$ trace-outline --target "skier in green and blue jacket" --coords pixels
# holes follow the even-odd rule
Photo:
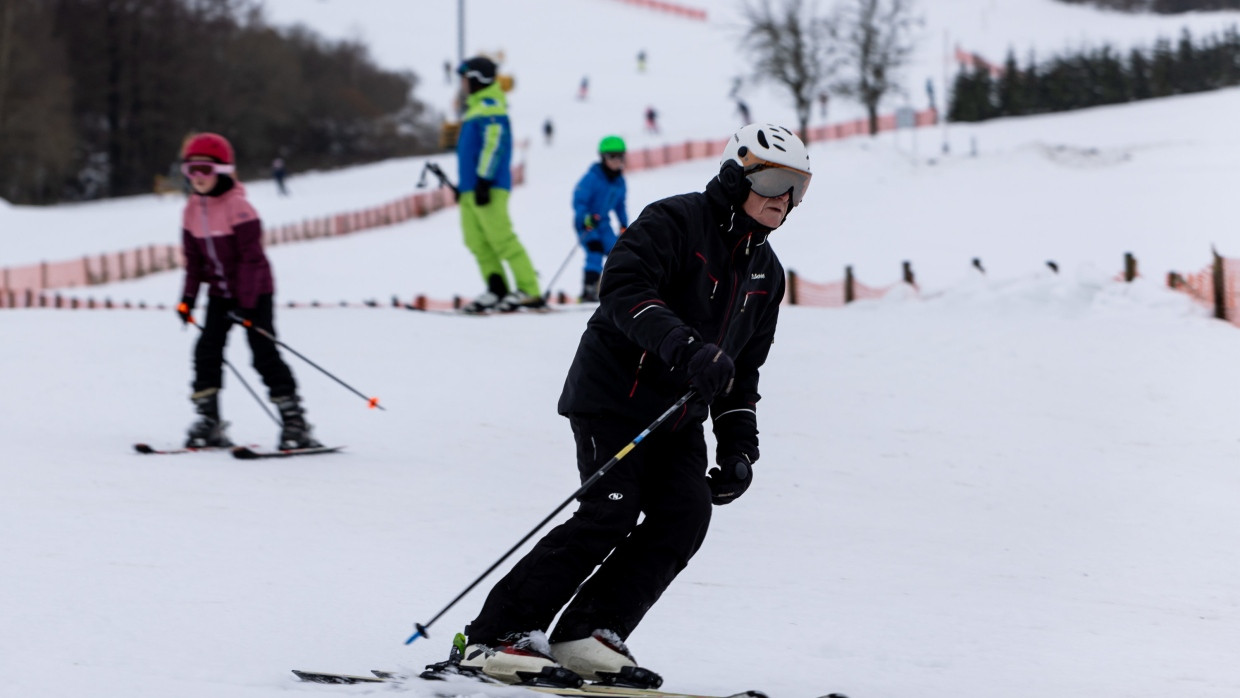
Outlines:
[[[515,234],[508,211],[508,198],[512,183],[510,170],[513,142],[504,93],[497,81],[497,65],[483,55],[463,61],[457,70],[468,96],[457,145],[459,180],[459,205],[465,244],[477,261],[488,289],[463,309],[467,312],[479,313],[494,310],[510,312],[525,308],[535,308],[544,306],[535,270],[524,247]],[[510,286],[504,263],[511,272],[514,284]]]

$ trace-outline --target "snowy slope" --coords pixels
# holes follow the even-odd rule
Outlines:
[[[706,545],[630,639],[639,659],[668,676],[668,688],[716,693],[759,687],[780,698],[844,692],[855,698],[1231,697],[1240,693],[1240,672],[1230,654],[1240,639],[1234,548],[1240,443],[1231,409],[1240,379],[1240,333],[1159,284],[1162,269],[1200,267],[1212,242],[1234,250],[1227,196],[1240,151],[1231,124],[1239,91],[949,130],[955,156],[927,165],[937,139],[925,134],[915,166],[908,137],[814,147],[815,184],[773,243],[787,264],[814,279],[836,278],[849,262],[872,284],[895,280],[900,260],[912,259],[926,293],[838,309],[787,308],[763,381],[762,453],[751,492],[716,513]],[[282,339],[388,406],[380,413],[290,356],[320,437],[350,447],[345,455],[247,465],[220,454],[159,458],[130,454],[133,441],[175,441],[192,417],[186,397],[193,332],[182,332],[171,312],[1,311],[0,486],[0,696],[244,697],[430,694],[425,687],[324,687],[297,683],[287,669],[415,669],[444,657],[449,636],[474,616],[484,590],[471,594],[411,647],[400,644],[577,486],[569,429],[553,408],[586,314],[475,319],[388,310],[280,310]],[[475,276],[451,211],[392,229],[271,250],[281,299],[318,300],[476,292]],[[3,263],[158,241],[176,226],[177,203],[143,198],[44,210],[2,209]],[[572,96],[581,63],[564,70],[560,107],[581,106],[588,120],[560,119],[565,139],[529,148],[530,183],[513,196],[513,217],[546,279],[569,251],[568,193],[602,131],[620,127]],[[581,31],[515,31],[509,3],[469,1],[470,13],[490,6],[503,26],[473,21],[479,48],[499,43],[556,66],[554,42],[651,33],[652,74],[693,25],[604,0],[529,3],[532,18],[558,16]],[[273,223],[406,194],[421,164],[401,161],[293,180],[294,196],[280,202],[262,182],[252,188],[259,211]],[[383,36],[398,35],[436,66],[452,49],[442,25],[397,21],[401,6],[373,1],[347,5],[388,62]],[[1058,3],[961,1],[931,11],[1027,8],[1022,30],[1045,42],[1104,35],[1114,17],[1087,13],[1069,26]],[[703,185],[714,165],[707,161],[631,176],[630,206]],[[222,404],[238,440],[269,444],[276,428],[230,375]],[[180,293],[175,273],[99,290],[115,297],[167,302]],[[343,29],[339,2],[283,2],[287,13]],[[1129,286],[1111,281],[1124,250],[1139,256],[1148,276]],[[240,335],[228,355],[252,385],[259,385]],[[696,138],[733,128],[725,114],[703,116]],[[40,235],[13,235],[10,215],[38,222]],[[987,261],[987,278],[968,270],[971,256]],[[80,239],[87,219],[114,221]],[[658,88],[671,104],[683,91],[664,82]],[[139,236],[133,221],[149,221],[157,237]],[[560,284],[576,291],[576,259]],[[628,72],[634,47],[614,49]],[[1057,277],[1042,265],[1050,257],[1063,264]],[[708,78],[726,92],[728,70]]]

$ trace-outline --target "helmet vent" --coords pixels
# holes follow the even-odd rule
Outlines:
[[[759,130],[756,135],[756,137],[760,145],[764,148],[769,148],[771,147],[769,143],[763,130]]]

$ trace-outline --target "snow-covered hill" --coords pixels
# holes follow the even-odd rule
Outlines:
[[[855,698],[1231,697],[1240,693],[1240,673],[1229,653],[1240,639],[1234,548],[1240,431],[1231,412],[1240,378],[1240,333],[1160,285],[1162,271],[1205,264],[1210,242],[1234,251],[1230,194],[1240,152],[1232,126],[1240,90],[948,130],[953,155],[936,158],[942,131],[813,147],[815,183],[773,243],[787,265],[814,279],[837,278],[848,263],[869,283],[895,281],[901,260],[912,260],[924,292],[830,310],[787,307],[762,385],[762,452],[751,491],[735,504],[717,509],[706,545],[629,640],[639,659],[666,675],[668,689],[716,693],[759,687],[775,698],[808,698],[839,690]],[[0,567],[0,696],[430,696],[425,687],[326,687],[297,683],[287,669],[415,669],[444,657],[450,635],[474,616],[484,591],[474,592],[410,647],[401,643],[577,486],[570,431],[554,406],[586,313],[476,319],[382,309],[282,309],[277,320],[282,339],[389,407],[381,413],[290,356],[321,438],[349,446],[346,454],[252,465],[218,454],[155,458],[130,453],[133,441],[175,442],[189,421],[189,353],[194,339],[169,312],[1,311]],[[534,138],[525,156],[531,181],[513,195],[513,218],[546,280],[570,250],[569,195],[599,136],[616,130],[640,145],[640,112],[648,100],[666,104],[668,139],[715,137],[736,127],[724,97],[736,68],[723,17],[698,25],[607,0],[469,1],[471,48],[504,48],[519,79],[513,110],[530,135],[550,112],[562,134],[551,147]],[[451,211],[387,230],[270,250],[281,300],[357,300],[396,293],[471,294],[480,286]],[[179,204],[140,197],[44,210],[0,209],[0,265],[175,240]],[[927,4],[928,30],[954,25],[968,48],[988,52],[1001,30],[1044,46],[1179,27],[1169,18],[1119,18],[1041,0],[961,0]],[[406,16],[407,3],[268,0],[272,16],[347,33],[360,26],[387,64],[401,46],[433,76],[455,47],[448,3],[418,3],[430,18]],[[292,179],[293,196],[281,201],[265,182],[251,186],[258,209],[273,224],[407,194],[422,164],[409,160]],[[715,167],[707,160],[630,176],[630,207],[702,186]],[[238,440],[269,444],[276,428],[229,375],[222,406]],[[115,298],[169,302],[180,294],[175,273],[98,290]],[[1125,250],[1138,256],[1146,277],[1128,286],[1113,280]],[[257,386],[244,342],[236,335],[228,357]],[[582,71],[592,74],[592,100],[580,105],[573,92]],[[651,56],[650,73],[637,74],[633,56],[643,46]],[[577,257],[558,285],[576,291]],[[608,89],[607,59],[626,105]],[[1218,14],[1188,17],[1194,23],[1230,21]],[[986,261],[988,277],[969,268],[972,256]]]

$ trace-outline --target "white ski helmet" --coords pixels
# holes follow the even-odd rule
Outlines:
[[[753,191],[763,196],[775,197],[791,190],[790,208],[800,204],[811,178],[810,162],[806,147],[796,134],[785,127],[769,124],[746,124],[729,139],[720,164],[732,160],[742,166]]]

